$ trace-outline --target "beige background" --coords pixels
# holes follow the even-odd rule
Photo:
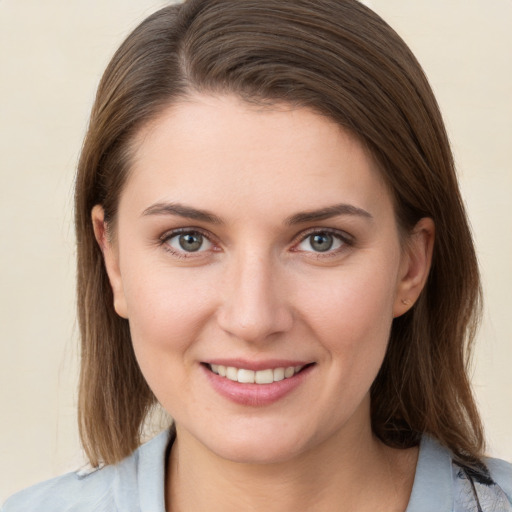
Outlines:
[[[75,422],[77,359],[77,338],[74,317],[74,245],[72,223],[72,187],[74,171],[96,85],[111,54],[133,26],[166,2],[153,0],[0,0],[0,411],[0,502],[14,491],[35,482],[77,467],[82,461]],[[367,2],[403,36],[424,66],[436,92],[450,133],[481,261],[486,301],[485,321],[480,332],[473,380],[487,429],[491,453],[512,460],[512,214],[511,210],[512,176],[512,0],[375,0]]]

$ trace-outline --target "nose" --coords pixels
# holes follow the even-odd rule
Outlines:
[[[276,335],[289,331],[293,322],[293,313],[286,294],[286,289],[282,286],[283,280],[277,264],[268,257],[244,254],[239,256],[233,261],[222,285],[223,297],[217,316],[219,326],[231,335],[242,340],[253,343],[259,343],[274,339]]]

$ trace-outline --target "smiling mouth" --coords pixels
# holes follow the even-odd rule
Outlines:
[[[312,363],[307,365],[281,367],[270,369],[256,370],[258,371],[230,366],[226,366],[214,364],[206,364],[205,366],[212,372],[231,381],[240,383],[257,384],[270,384],[290,378],[299,373],[307,367],[311,366]]]

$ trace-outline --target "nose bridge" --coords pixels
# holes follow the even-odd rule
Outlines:
[[[219,323],[224,330],[241,339],[252,342],[265,340],[270,335],[284,332],[290,328],[292,320],[292,316],[284,295],[284,290],[280,289],[279,267],[272,255],[261,251],[256,252],[248,248],[233,256],[227,278],[228,280],[225,287],[224,300],[219,313]]]

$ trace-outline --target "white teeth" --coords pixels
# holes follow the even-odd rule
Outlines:
[[[281,367],[273,369],[268,369],[256,371],[246,369],[220,365],[212,364],[211,363],[210,368],[212,372],[217,374],[222,377],[226,377],[230,380],[242,383],[271,384],[269,383],[280,381],[286,378],[290,378],[301,370],[302,370],[303,366],[299,366]]]
[[[273,382],[274,380],[273,370],[271,369],[267,369],[269,370],[265,370],[257,371],[255,373],[255,382],[258,384],[268,384]]]
[[[295,371],[295,368],[293,367],[287,367],[284,374],[285,378],[289,378],[294,375]]]
[[[254,383],[255,381],[255,373],[253,370],[239,369],[238,372],[237,378],[238,382],[243,383]]]
[[[238,379],[238,369],[234,367],[227,367],[226,370],[226,378],[230,379],[228,380],[237,381]]]
[[[280,381],[284,379],[285,377],[285,369],[283,368],[277,368],[273,370],[273,380],[276,381]]]

